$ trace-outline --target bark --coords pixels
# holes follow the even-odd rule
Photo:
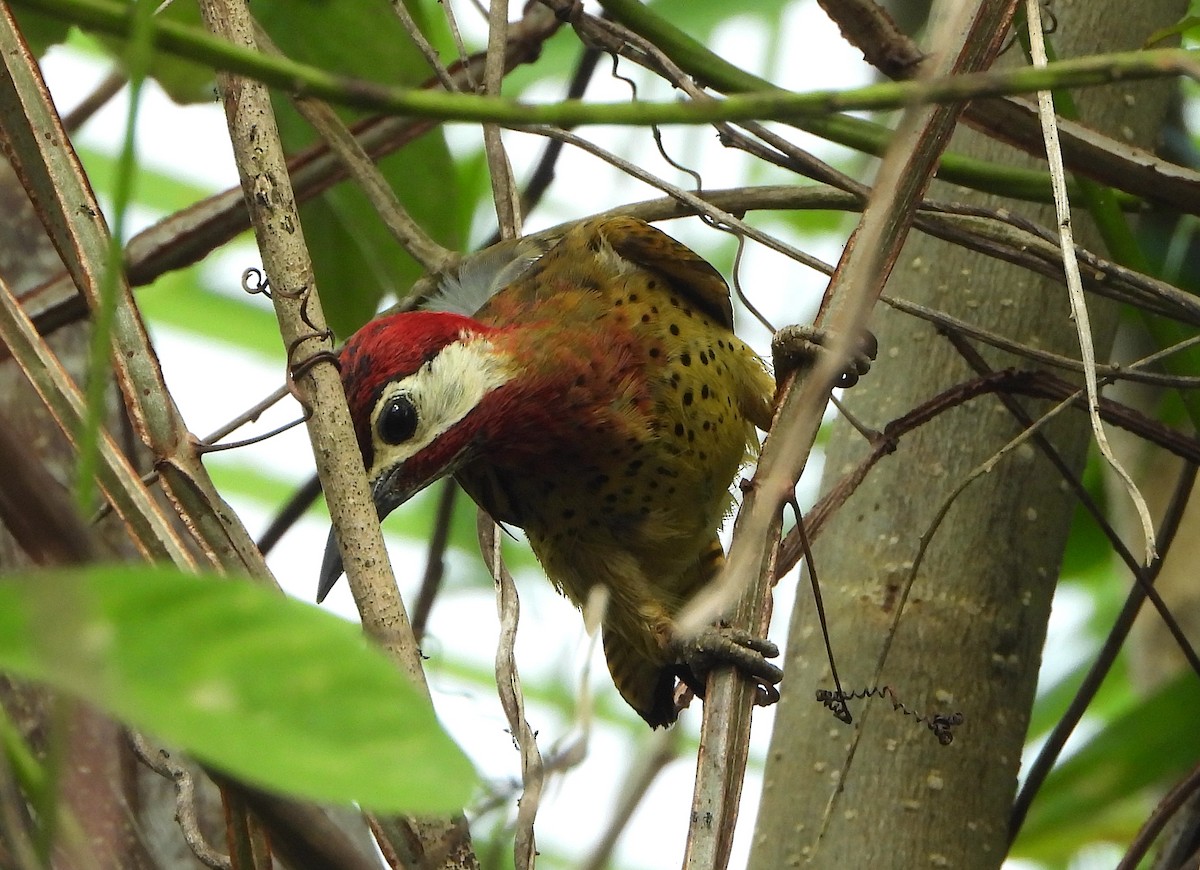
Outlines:
[[[1052,597],[1074,504],[1058,474],[1036,448],[1024,445],[966,488],[934,535],[907,600],[891,650],[884,656],[887,634],[920,544],[941,504],[964,477],[1020,431],[995,398],[984,398],[948,413],[904,440],[846,504],[814,548],[841,679],[847,689],[890,684],[911,707],[966,714],[953,746],[941,747],[927,730],[880,700],[850,702],[857,725],[844,726],[813,700],[815,689],[832,687],[810,595],[803,583],[792,616],[785,666],[785,688],[772,737],[750,867],[999,867],[1007,851],[1007,825]],[[1078,356],[1078,344],[1063,285],[916,234],[908,242],[885,293],[926,304],[1035,346]],[[846,397],[852,413],[875,429],[972,373],[947,341],[926,324],[879,307],[871,326],[881,341],[878,367]],[[1150,32],[1181,17],[1185,3],[1155,0],[1131,8],[1106,2],[1053,4],[1058,25],[1053,37],[1059,56],[1137,48]],[[1116,85],[1076,94],[1085,123],[1152,148],[1172,84]],[[1081,470],[1090,438],[1085,417],[1071,411],[1045,431],[1073,469]],[[825,488],[867,453],[861,437],[839,420],[826,458]],[[1055,226],[1053,213],[937,184],[930,196],[1011,209],[1046,226]],[[1012,150],[960,129],[952,148],[989,159],[1019,162]],[[1098,354],[1107,354],[1115,324],[1115,309],[1092,299],[1090,305]],[[1076,235],[1085,247],[1102,247],[1077,209]],[[984,353],[995,368],[1013,364],[1011,358]],[[1047,405],[1022,402],[1035,419]],[[1021,62],[1018,48],[1004,62]]]

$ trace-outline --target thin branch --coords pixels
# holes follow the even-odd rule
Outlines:
[[[678,757],[678,729],[665,729],[653,733],[640,757],[636,759],[621,788],[619,799],[609,823],[605,826],[591,851],[579,866],[581,870],[602,870],[610,866],[613,850],[635,812],[646,796],[651,786],[665,767]]]
[[[458,89],[455,82],[450,73],[439,57],[436,50],[426,37],[417,24],[404,0],[393,0],[392,7],[412,41],[433,71],[445,90],[454,91]]]
[[[1193,214],[1200,203],[1200,172],[1161,160],[1152,153],[1123,143],[1074,123],[1060,120],[1060,127],[1067,135],[1069,167],[1113,187]],[[723,93],[744,93],[776,88],[776,84],[746,72],[718,56],[639,0],[602,0],[605,10],[667,52],[680,67]],[[1035,197],[1047,202],[1052,196],[1043,174],[997,166],[948,151],[941,156],[938,178],[1007,197]],[[975,100],[966,108],[967,119],[985,126],[992,135],[1008,140],[1039,157],[1044,153],[1036,122],[1036,106],[1028,99],[1014,98],[998,105],[987,100]],[[874,156],[883,156],[893,136],[887,128],[859,118],[840,115],[799,120],[795,125],[807,132]],[[912,57],[917,48],[888,46],[884,51],[894,51],[902,58]],[[543,0],[559,9],[572,4],[572,0]],[[848,0],[838,8],[860,5],[871,0]],[[590,24],[587,16],[582,16],[577,27]]]
[[[175,818],[187,846],[201,863],[213,870],[230,870],[232,865],[228,855],[220,852],[208,843],[200,829],[196,809],[196,796],[194,779],[186,767],[172,761],[169,752],[164,749],[154,750],[139,732],[131,730],[126,734],[136,756],[151,770],[173,783],[175,790],[176,803]]]
[[[93,90],[71,110],[62,116],[62,123],[65,130],[75,132],[97,112],[107,104],[124,87],[128,80],[124,73],[115,70],[109,72]]]
[[[896,109],[916,104],[955,104],[983,97],[1027,93],[1047,88],[1097,86],[1120,80],[1137,80],[1179,75],[1200,79],[1200,52],[1178,49],[1125,52],[1058,62],[1041,69],[1019,69],[957,75],[920,82],[890,82],[842,91],[826,90],[797,94],[782,92],[734,95],[708,104],[665,102],[525,105],[478,95],[426,92],[343,76],[286,58],[269,58],[243,45],[201,34],[193,28],[155,18],[152,35],[159,49],[301,95],[318,97],[340,105],[447,121],[474,121],[507,126],[545,124],[571,127],[583,124],[643,125],[672,123],[689,124],[747,120],[793,120],[851,111]],[[15,5],[35,9],[55,18],[112,35],[127,37],[130,25],[126,8],[109,0],[16,0]]]
[[[1015,841],[1032,803],[1071,736],[1116,660],[1144,603],[1153,591],[1153,585],[1161,572],[1177,532],[1197,475],[1198,464],[1190,461],[1181,473],[1162,521],[1156,548],[1162,555],[1146,568],[1131,558],[1125,561],[1136,579],[1119,614],[1090,666],[1069,706],[1045,740],[1036,757],[1030,765],[1020,791],[1014,802],[1009,823],[1010,842]],[[1111,529],[1109,538],[1119,545],[1120,540]]]
[[[405,251],[428,273],[440,274],[457,258],[456,254],[437,243],[411,216],[366,150],[332,109],[321,101],[309,99],[294,99],[293,103],[297,110],[329,146],[366,197],[389,231]],[[260,27],[259,36],[265,37]]]
[[[523,218],[516,184],[498,126],[486,122],[483,126],[483,138],[492,192],[501,240],[518,239],[522,233]],[[489,15],[488,45],[484,73],[484,95],[500,98],[504,71],[503,54],[508,25],[508,0],[490,0]]]
[[[125,455],[106,431],[101,431],[98,444],[99,460],[96,471],[101,491],[129,529],[132,541],[147,558],[170,561],[182,567],[195,568],[196,564],[188,546],[180,536],[160,505],[152,499]],[[0,337],[68,439],[73,439],[83,423],[85,400],[77,385],[28,320],[4,281],[0,278]]]
[[[450,476],[441,482],[432,535],[430,536],[426,560],[426,567],[412,609],[412,624],[414,635],[419,644],[423,640],[434,600],[440,590],[445,568],[444,556],[448,544],[458,490],[458,483]]]
[[[1049,90],[1039,90],[1037,96],[1051,178],[1053,185],[1063,261],[1072,313],[1079,338],[1093,435],[1101,453],[1123,483],[1134,505],[1141,524],[1145,546],[1145,563],[1150,564],[1155,558],[1153,523],[1145,501],[1132,478],[1115,456],[1108,442],[1098,411],[1098,393],[1095,356],[1088,309],[1083,290],[1073,239],[1070,203],[1066,188],[1065,175],[1052,95]],[[1044,69],[1048,63],[1041,27],[1041,7],[1038,0],[1026,0],[1026,21],[1034,67]]]
[[[524,700],[514,655],[514,647],[519,616],[519,601],[512,578],[501,559],[501,537],[497,532],[498,526],[481,508],[478,513],[478,534],[482,551],[496,586],[497,604],[501,626],[495,666],[498,692],[513,738],[521,753],[523,791],[519,801],[514,848],[514,859],[517,870],[528,870],[533,867],[536,854],[534,825],[544,783],[544,767],[534,733],[525,717]]]
[[[562,141],[596,156],[631,176],[663,191],[700,214],[706,215],[715,221],[726,225],[776,251],[823,274],[829,274],[833,271],[830,265],[748,224],[733,214],[715,206],[702,195],[677,187],[657,177],[638,166],[577,135],[554,127],[534,126],[515,128],[522,131]]]
[[[1115,870],[1133,870],[1141,865],[1158,835],[1177,811],[1200,791],[1200,765],[1198,765],[1163,797],[1147,821],[1139,831],[1121,861]],[[1195,861],[1200,855],[1194,854],[1176,866],[1181,869],[1196,866]]]
[[[890,297],[884,294],[880,300],[895,309],[925,320],[944,332],[951,332],[972,338],[994,347],[1042,364],[1078,373],[1085,369],[1081,361],[1018,342],[996,332],[984,329],[939,311],[905,300]],[[1181,389],[1200,389],[1200,376],[1177,376],[1125,365],[1111,364],[1096,364],[1093,370],[1107,382],[1127,381]],[[1171,353],[1176,353],[1200,343],[1200,336],[1193,336],[1171,348]]]

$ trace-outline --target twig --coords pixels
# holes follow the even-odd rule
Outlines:
[[[1172,817],[1186,802],[1200,792],[1200,765],[1198,765],[1165,795],[1147,821],[1139,831],[1123,858],[1115,870],[1132,870],[1140,866],[1157,836]],[[1192,854],[1186,862],[1176,865],[1182,870],[1196,865],[1191,859],[1198,856]]]
[[[613,850],[636,810],[661,772],[678,756],[678,729],[665,729],[653,733],[650,737],[646,749],[630,770],[620,791],[620,796],[611,818],[590,852],[579,866],[581,870],[603,870],[609,866]]]
[[[1020,69],[958,74],[921,82],[888,82],[843,91],[827,90],[796,94],[778,91],[735,95],[707,104],[669,102],[628,104],[517,104],[476,95],[426,92],[333,74],[323,69],[284,58],[270,58],[244,46],[204,35],[187,26],[156,18],[152,26],[154,42],[162,49],[228,73],[249,76],[266,85],[350,107],[448,121],[495,123],[506,126],[548,124],[570,127],[584,124],[647,125],[658,123],[703,124],[720,121],[807,119],[848,111],[895,109],[916,104],[957,104],[981,97],[1027,93],[1047,88],[1097,86],[1119,80],[1138,80],[1180,75],[1200,79],[1200,62],[1195,51],[1171,49],[1126,52],[1057,62],[1042,69]],[[111,0],[17,0],[14,5],[37,9],[57,18],[116,36],[127,36],[130,25],[124,8]]]
[[[431,68],[444,88],[448,91],[458,90],[456,84],[449,71],[442,62],[435,49],[425,36],[415,21],[404,0],[394,0],[391,4],[393,9],[412,41]]]
[[[328,144],[375,210],[389,231],[405,250],[427,273],[440,274],[458,258],[456,254],[437,243],[410,215],[391,186],[363,147],[333,110],[327,104],[311,99],[295,99],[293,102],[297,110]]]
[[[491,182],[492,194],[502,241],[521,237],[523,220],[518,191],[497,124],[485,123],[483,127],[484,148]],[[484,74],[484,94],[494,97],[500,97],[504,70],[503,53],[508,25],[508,0],[489,0],[489,17],[488,44]]]
[[[457,482],[451,477],[441,481],[432,535],[429,540],[425,570],[412,609],[412,624],[414,635],[418,643],[422,642],[434,600],[440,590],[445,568],[444,557],[449,538],[458,488]]]
[[[1084,364],[1078,360],[1014,341],[996,332],[977,327],[972,324],[939,311],[906,300],[889,297],[885,294],[880,297],[881,301],[895,309],[925,320],[944,332],[951,332],[973,338],[991,346],[1040,363],[1073,372],[1083,372]],[[1109,364],[1096,364],[1093,369],[1107,382],[1126,381],[1183,389],[1200,388],[1200,376],[1177,376],[1144,369],[1140,366]],[[1170,348],[1170,353],[1176,353],[1200,343],[1200,336],[1194,336]]]
[[[702,196],[671,184],[657,177],[638,166],[577,135],[558,128],[543,126],[524,126],[513,129],[563,141],[602,159],[629,175],[665,192],[697,213],[706,215],[715,221],[726,225],[776,251],[823,274],[830,274],[833,270],[830,265],[746,223],[731,213],[715,206]]]
[[[1198,465],[1190,461],[1181,473],[1162,521],[1156,549],[1162,554],[1149,566],[1143,567],[1135,560],[1127,559],[1127,565],[1137,579],[1101,648],[1097,653],[1069,706],[1045,740],[1031,764],[1014,803],[1009,823],[1010,842],[1015,841],[1032,803],[1071,736],[1116,660],[1146,599],[1151,596],[1156,599],[1161,613],[1164,606],[1153,587],[1168,555],[1195,483]],[[1110,540],[1120,545],[1120,538],[1108,529]]]
[[[517,870],[527,870],[533,866],[536,854],[534,827],[544,781],[543,764],[534,733],[525,716],[523,693],[515,661],[514,650],[519,612],[519,601],[512,578],[502,561],[500,536],[495,523],[481,508],[478,515],[478,533],[482,551],[496,586],[497,604],[501,625],[500,637],[496,655],[496,675],[498,692],[513,738],[521,752],[523,793],[519,801],[514,849],[514,859]]]
[[[130,744],[135,754],[148,768],[174,784],[176,800],[175,818],[186,844],[199,861],[213,870],[231,870],[231,861],[228,855],[220,852],[208,843],[200,829],[196,809],[196,795],[194,779],[186,767],[172,761],[169,751],[162,749],[154,750],[139,732],[131,729],[126,732]]]
[[[1112,452],[1098,413],[1098,393],[1095,355],[1088,311],[1076,258],[1071,225],[1071,214],[1052,95],[1049,90],[1039,90],[1037,96],[1053,189],[1060,234],[1060,243],[1072,312],[1079,338],[1093,434],[1100,452],[1122,481],[1133,503],[1141,524],[1145,546],[1145,563],[1150,564],[1155,558],[1153,523],[1144,499],[1131,477]],[[1026,19],[1034,67],[1046,68],[1047,60],[1041,25],[1041,8],[1038,0],[1026,0]]]
[[[109,72],[93,90],[78,104],[67,113],[62,116],[62,123],[65,130],[72,132],[76,131],[115,96],[124,87],[128,80],[125,74],[115,70]]]

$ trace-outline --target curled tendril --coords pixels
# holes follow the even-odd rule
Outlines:
[[[914,717],[916,721],[925,724],[934,735],[941,746],[950,745],[953,741],[953,729],[965,721],[964,715],[960,712],[947,714],[937,713],[928,716],[910,708],[901,701],[891,687],[886,685],[881,687],[874,687],[858,691],[840,692],[823,689],[816,691],[816,700],[832,712],[835,717],[847,724],[852,724],[853,718],[846,703],[850,700],[863,699],[874,697],[886,698],[892,705],[893,709],[901,711],[904,715]]]
[[[269,299],[272,298],[269,281],[260,269],[253,267],[249,267],[244,270],[241,277],[241,285],[244,291],[251,295],[261,294],[265,296]]]
[[[319,328],[313,323],[309,309],[311,298],[311,285],[305,284],[291,291],[277,290],[273,291],[279,298],[300,301],[300,318],[311,331],[292,340],[287,347],[287,388],[303,409],[304,422],[311,418],[312,409],[301,397],[296,381],[318,364],[326,361],[340,370],[340,362],[336,353],[327,349],[321,349],[302,359],[297,360],[297,354],[301,345],[308,341],[329,342],[333,341],[333,332],[327,328]],[[248,294],[262,294],[271,299],[275,299],[268,279],[261,270],[255,267],[244,269],[241,280],[242,287]]]

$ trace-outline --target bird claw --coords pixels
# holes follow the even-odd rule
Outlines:
[[[782,669],[766,660],[779,656],[779,648],[773,643],[743,630],[726,627],[709,627],[696,635],[672,640],[667,651],[681,664],[680,677],[697,697],[703,698],[708,676],[715,668],[733,666],[756,685],[755,705],[767,706],[778,701],[780,696],[776,685],[783,679]]]
[[[834,334],[814,326],[796,324],[787,326],[777,332],[772,339],[772,355],[777,378],[787,373],[806,368],[812,364],[820,350],[829,348],[834,342]],[[864,331],[850,351],[847,366],[837,381],[836,386],[846,388],[854,386],[869,370],[878,353],[878,341],[871,331]]]

